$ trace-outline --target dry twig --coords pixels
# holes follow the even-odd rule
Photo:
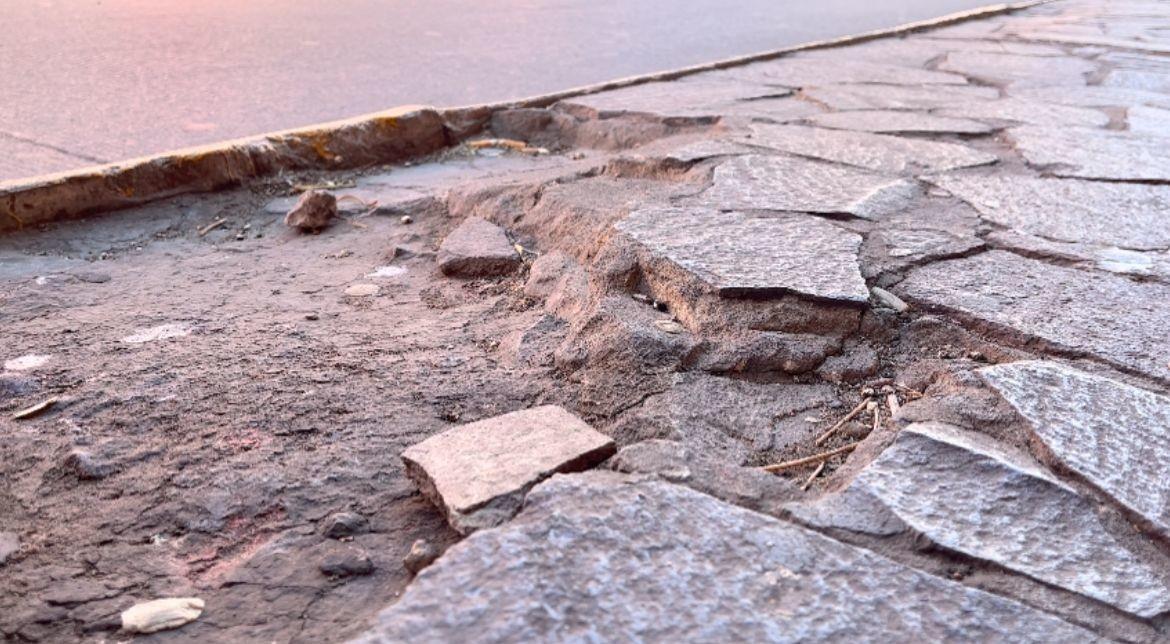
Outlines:
[[[891,419],[899,413],[900,405],[896,393],[891,393],[887,395],[887,403],[890,413]]]
[[[765,466],[761,469],[765,471],[774,473],[809,464],[822,462],[837,455],[846,453],[853,450],[860,443],[854,442],[825,452],[802,458],[770,465]]]
[[[30,407],[19,411],[13,414],[12,418],[15,420],[20,420],[34,417],[42,413],[52,407],[58,402],[58,398],[50,398]]]
[[[202,237],[204,236],[213,230],[225,224],[228,221],[224,218],[220,218],[201,228],[197,231],[199,236]]]
[[[865,398],[843,418],[819,436],[813,443],[818,446],[821,445],[838,430],[864,410],[870,399]]]
[[[821,473],[825,468],[827,461],[821,461],[819,465],[801,486],[801,491],[807,491],[814,481]]]

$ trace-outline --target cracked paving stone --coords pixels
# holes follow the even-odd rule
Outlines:
[[[990,101],[981,101],[937,109],[936,114],[957,118],[977,119],[986,121],[1047,126],[1066,126],[1102,127],[1108,124],[1110,119],[1106,113],[1100,110],[1073,106],[1051,104],[1032,100],[1011,97]]]
[[[994,131],[994,127],[975,120],[912,112],[885,110],[861,110],[820,114],[809,117],[807,121],[813,125],[824,128],[879,133],[927,134],[932,133],[985,134]]]
[[[685,487],[606,472],[555,477],[530,493],[523,512],[506,526],[473,534],[421,573],[399,602],[380,614],[376,625],[356,642],[443,641],[894,641],[898,640],[1008,642],[1022,641],[1079,642],[1096,639],[1091,633],[1019,603],[920,572],[789,523],[731,505]]]
[[[1057,464],[1072,472],[1153,526],[1162,534],[1170,536],[1170,445],[1164,436],[1170,425],[1170,398],[1106,378],[1089,374],[1048,361],[1025,361],[983,368],[981,374],[1030,424],[1033,433]]]
[[[1162,137],[1141,134],[1084,128],[1025,127],[1012,128],[1008,133],[1016,148],[1030,164],[1044,167],[1048,173],[1059,176],[1093,179],[1170,181],[1170,136]]]
[[[1042,57],[991,52],[960,51],[949,53],[938,66],[940,70],[954,72],[989,84],[1019,86],[1082,86],[1086,84],[1086,76],[1096,70],[1097,66],[1083,59],[1070,57]]]
[[[1170,132],[1170,109],[1165,109],[1138,105],[1128,108],[1126,116],[1128,128],[1130,132],[1153,135],[1164,135]]]
[[[869,219],[876,219],[906,207],[919,194],[916,185],[909,181],[884,177],[861,170],[792,157],[753,155],[734,158],[715,167],[712,186],[695,198],[699,204],[722,210],[776,210],[833,214],[842,213]]]
[[[1106,603],[1146,619],[1170,609],[1170,592],[1151,567],[1141,561],[1106,530],[1097,517],[1095,505],[1021,455],[1010,453],[987,437],[937,422],[907,426],[888,449],[858,475],[852,484],[874,497],[901,521],[944,548],[995,563],[1039,580]]]
[[[718,116],[728,107],[738,102],[767,97],[777,98],[790,95],[792,90],[723,79],[693,78],[675,82],[650,83],[567,99],[566,104],[580,106],[593,110],[604,116],[628,113],[637,113],[692,117]]]
[[[816,217],[808,216],[754,217],[740,213],[680,208],[654,208],[634,212],[615,226],[656,255],[662,256],[688,271],[726,296],[756,296],[790,292],[822,299],[859,303],[867,301],[868,293],[859,269],[858,254],[861,236]]]
[[[1037,87],[1013,89],[1011,93],[1014,97],[1026,100],[1060,105],[1086,107],[1123,107],[1133,105],[1149,105],[1170,108],[1170,94],[1159,93],[1139,90],[1129,90],[1121,88],[1108,88],[1096,86],[1073,88],[1052,86],[1054,87]]]
[[[959,75],[900,65],[858,60],[840,59],[826,60],[810,57],[790,57],[707,73],[694,78],[717,78],[793,88],[831,84],[858,83],[872,83],[913,86],[926,85],[967,85],[967,80]]]
[[[999,93],[995,88],[972,86],[936,86],[924,87],[853,84],[844,84],[805,88],[802,92],[805,96],[834,110],[853,110],[930,109],[967,104],[972,101],[985,101],[999,98]]]
[[[1091,356],[1123,369],[1140,372],[1163,381],[1170,381],[1170,312],[1164,303],[1170,302],[1170,287],[1155,283],[1139,283],[1123,277],[1056,266],[1003,251],[991,251],[973,257],[940,262],[915,269],[897,290],[899,295],[921,305],[946,310],[1022,342],[1039,342],[1063,353]]]
[[[1145,250],[1170,248],[1170,186],[1108,183],[1070,179],[1051,179],[1022,176],[984,176],[951,174],[928,177],[928,181],[971,205],[987,220],[1017,231],[1060,241],[1117,246],[1123,248]]]
[[[751,127],[751,138],[741,138],[742,142],[778,150],[792,154],[845,164],[885,173],[898,174],[922,170],[938,172],[993,163],[999,160],[995,155],[977,150],[961,144],[938,142],[878,134],[791,125],[756,124]]]
[[[557,406],[547,405],[493,417],[454,428],[407,448],[401,455],[408,474],[427,498],[443,511],[452,527],[464,535],[507,521],[520,508],[526,492],[535,484],[555,473],[587,469],[606,459],[616,451],[612,441],[569,412]]]
[[[1163,56],[1158,57],[1125,52],[1110,52],[1098,58],[1098,62],[1105,64],[1111,69],[1101,80],[1100,85],[1104,87],[1156,92],[1166,94],[1170,93],[1170,60]]]

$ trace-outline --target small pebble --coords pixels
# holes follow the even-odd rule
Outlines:
[[[414,541],[408,554],[404,557],[403,564],[412,574],[416,574],[434,562],[441,554],[437,546],[424,539],[419,539]]]
[[[365,552],[353,547],[346,547],[325,555],[319,565],[319,569],[323,574],[335,577],[344,577],[370,574],[374,569],[371,559]]]
[[[306,320],[315,321],[319,319],[319,315],[316,313],[307,313],[304,317]]]
[[[98,480],[103,479],[111,475],[115,469],[111,464],[103,462],[84,450],[74,450],[66,457],[64,465],[82,480]]]
[[[362,515],[350,512],[341,512],[330,515],[325,521],[322,530],[322,534],[326,537],[336,539],[346,537],[365,532],[367,525],[367,520]]]
[[[412,224],[414,220],[411,216],[407,215],[403,215],[400,219],[401,224]]]

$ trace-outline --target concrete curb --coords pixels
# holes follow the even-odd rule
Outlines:
[[[0,232],[122,208],[185,193],[216,190],[248,180],[291,170],[338,170],[402,161],[422,156],[460,142],[482,131],[494,113],[510,109],[547,107],[565,99],[651,82],[673,80],[689,75],[778,58],[796,52],[855,44],[885,37],[895,37],[1030,8],[1055,0],[1031,0],[1008,4],[999,4],[887,29],[816,42],[684,68],[621,79],[513,101],[442,109],[423,106],[405,106],[349,119],[229,141],[51,175],[0,182]]]

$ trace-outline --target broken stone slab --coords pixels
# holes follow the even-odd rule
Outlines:
[[[1041,57],[999,52],[967,51],[949,52],[938,65],[938,69],[955,73],[990,84],[1001,86],[1011,85],[1016,86],[1085,86],[1087,75],[1098,69],[1096,65],[1084,59],[1067,56],[1047,56]]]
[[[1164,135],[1170,131],[1170,109],[1144,106],[1139,105],[1128,108],[1126,113],[1128,130],[1135,133],[1157,135]]]
[[[1093,375],[1049,361],[1024,361],[983,368],[979,373],[1030,423],[1033,433],[1053,461],[1095,487],[1166,536],[1170,536],[1170,447],[1165,438],[1166,428],[1170,427],[1170,399],[1111,379]]]
[[[944,548],[995,563],[1006,568],[1148,619],[1170,609],[1170,591],[1152,568],[1140,560],[1105,529],[1098,518],[1094,504],[1020,454],[1011,453],[986,436],[939,423],[919,423],[902,429],[895,442],[857,476],[852,484],[879,501],[902,522]]]
[[[503,229],[479,217],[470,217],[445,237],[440,246],[438,256],[439,268],[443,274],[452,277],[471,278],[492,277],[510,274],[520,267],[521,259]]]
[[[1009,642],[1021,641],[1078,642],[1096,639],[1090,633],[1023,604],[931,576],[790,524],[725,503],[707,495],[662,481],[632,479],[608,471],[556,477],[532,491],[520,516],[503,527],[479,532],[455,546],[417,577],[398,603],[381,613],[375,626],[355,641],[364,643],[410,641],[850,641],[869,642],[899,640]]]
[[[902,65],[839,57],[829,60],[812,57],[796,56],[704,73],[694,78],[727,79],[756,84],[795,88],[832,84],[861,83],[914,86],[933,85],[967,85],[967,80],[960,75]]]
[[[725,296],[761,297],[780,292],[791,292],[816,298],[863,304],[869,295],[859,267],[857,254],[861,243],[860,236],[819,218],[807,216],[753,217],[741,213],[689,208],[651,208],[634,212],[614,226],[647,249],[690,272]]]
[[[1101,80],[1100,85],[1105,87],[1147,91],[1170,94],[1170,63],[1165,56],[1151,56],[1138,53],[1114,51],[1098,57],[1097,62],[1104,64],[1109,70]]]
[[[936,114],[952,118],[976,119],[994,123],[1050,126],[1103,127],[1109,123],[1109,117],[1104,111],[1082,107],[1046,103],[1038,101],[1010,97],[1001,99],[988,101],[975,101],[965,104],[945,107],[935,111]]]
[[[647,83],[619,89],[567,99],[565,103],[571,106],[586,108],[601,119],[629,113],[701,118],[720,116],[724,107],[743,101],[768,97],[776,98],[792,94],[791,90],[722,78],[692,77],[670,82]]]
[[[737,465],[746,465],[757,454],[784,450],[812,439],[817,434],[817,426],[804,420],[809,410],[825,408],[838,402],[833,387],[826,384],[761,384],[713,375],[684,373],[674,375],[667,391],[647,398],[642,406],[620,417],[607,431],[623,444],[653,439],[677,441],[689,449]]]
[[[567,411],[557,406],[543,406],[494,417],[453,428],[406,449],[402,454],[407,473],[427,498],[442,510],[453,528],[465,535],[479,529],[500,524],[513,516],[521,506],[525,494],[532,486],[555,473],[579,471],[592,467],[615,453],[615,443]]]
[[[1170,286],[1154,283],[1139,283],[1123,277],[1062,267],[997,250],[962,259],[943,261],[915,269],[896,291],[910,302],[931,309],[949,311],[979,328],[997,333],[1016,343],[1030,343],[1068,354],[1087,355],[1128,370],[1140,372],[1165,382],[1170,382],[1170,358],[1165,351],[1170,345],[1170,315],[1164,303],[1170,300]]]
[[[122,630],[131,633],[151,633],[180,627],[196,619],[201,615],[205,605],[203,599],[192,597],[160,599],[137,604],[121,613]]]
[[[1032,101],[1057,105],[1085,107],[1117,107],[1122,108],[1135,105],[1146,105],[1165,108],[1170,108],[1170,94],[1128,89],[1095,86],[1085,87],[1027,87],[1012,90],[1011,94],[1015,97]]]
[[[889,110],[859,110],[857,111],[833,112],[811,116],[807,120],[810,124],[824,128],[890,134],[985,134],[994,131],[994,127],[976,120],[923,113]]]
[[[939,172],[994,163],[999,159],[995,155],[954,143],[939,142],[877,134],[791,125],[757,124],[752,126],[750,138],[743,138],[742,142],[802,156],[826,160],[890,174],[902,174],[921,170]]]
[[[1165,153],[1170,147],[1170,136],[1154,136],[1145,134],[1086,128],[1064,128],[1024,126],[1007,130],[1016,150],[1032,165],[1043,167],[1046,172],[1056,176],[1112,180],[1170,181],[1170,154]]]
[[[1133,249],[1170,249],[1170,186],[1108,183],[1070,179],[1040,178],[1010,175],[951,175],[928,176],[928,181],[970,204],[987,220],[1018,231],[1060,241],[1109,245]]]
[[[834,110],[887,110],[932,109],[966,104],[973,101],[985,101],[999,98],[999,93],[995,88],[971,86],[933,86],[925,87],[872,85],[864,84],[843,84],[804,88],[802,92],[805,96]]]
[[[730,159],[715,167],[712,186],[694,199],[696,203],[720,210],[774,210],[831,214],[836,213],[848,214],[868,219],[876,219],[905,207],[919,192],[911,181],[889,178],[864,171],[805,159],[783,156],[748,155]]]

